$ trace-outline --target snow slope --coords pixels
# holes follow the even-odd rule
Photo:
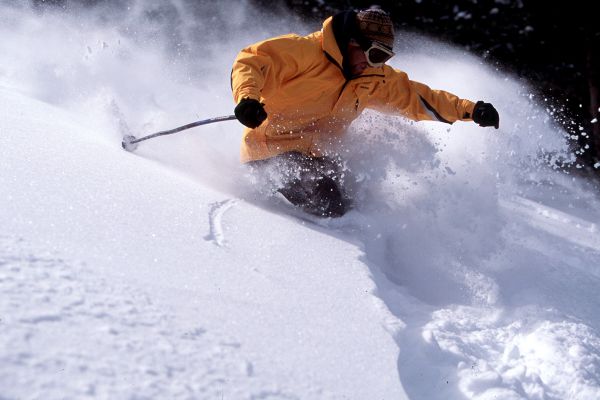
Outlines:
[[[401,393],[395,369],[395,345],[381,321],[393,317],[373,294],[374,286],[357,246],[212,189],[121,150],[118,145],[81,138],[81,129],[87,129],[59,110],[13,92],[2,90],[2,182],[3,192],[2,315],[2,396],[9,398],[117,397],[276,398],[300,397],[337,398]]]
[[[551,123],[546,105],[518,80],[482,65],[478,59],[427,39],[403,35],[394,65],[407,71],[411,77],[469,98],[491,100],[502,113],[500,131],[465,124],[414,123],[370,113],[355,123],[344,147],[358,208],[340,219],[312,222],[300,218],[278,199],[266,200],[237,161],[240,126],[231,121],[143,143],[133,155],[119,148],[123,133],[144,134],[232,111],[227,74],[236,51],[252,40],[292,30],[305,33],[317,28],[286,19],[285,27],[240,1],[237,7],[196,5],[186,2],[134,2],[118,5],[105,3],[89,8],[31,10],[28,5],[0,5],[2,63],[0,74],[0,398],[386,399],[591,399],[600,398],[600,242],[597,188],[572,176],[560,166],[571,158],[565,133]],[[212,20],[225,25],[227,34],[218,37],[208,29]],[[259,18],[264,23],[250,38],[244,26]]]

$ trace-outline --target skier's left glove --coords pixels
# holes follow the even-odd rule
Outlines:
[[[499,115],[497,111],[491,103],[486,103],[482,101],[478,101],[475,105],[472,117],[474,122],[478,124],[482,127],[486,127],[493,126],[497,129],[499,128]]]

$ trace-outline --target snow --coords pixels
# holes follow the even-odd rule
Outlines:
[[[9,243],[24,243],[3,254],[3,314],[11,317],[2,324],[7,352],[3,356],[2,387],[4,396],[76,397],[97,395],[105,398],[140,396],[144,397],[197,396],[236,398],[267,397],[266,392],[277,398],[310,396],[327,398],[376,393],[401,393],[394,370],[396,346],[380,321],[391,316],[373,294],[374,287],[357,246],[315,231],[283,216],[272,214],[180,176],[159,165],[145,162],[119,148],[119,142],[101,144],[77,137],[80,128],[59,111],[18,94],[2,92],[2,128],[2,149],[20,149],[3,153],[2,187],[9,189],[3,200],[3,224]],[[70,377],[64,382],[54,380],[57,370]],[[361,382],[349,384],[353,376],[362,376]],[[40,280],[40,286],[32,285],[31,280]]]
[[[230,30],[226,37],[201,43],[206,10],[175,2],[131,2],[129,9],[102,3],[97,7],[40,12],[23,5],[0,5],[3,62],[0,71],[0,398],[392,399],[592,399],[600,397],[600,242],[597,188],[561,167],[574,161],[560,130],[517,78],[500,74],[477,59],[440,43],[403,33],[393,64],[416,79],[471,99],[491,101],[501,112],[500,130],[483,129],[471,124],[415,123],[370,112],[355,123],[344,147],[357,208],[340,219],[320,221],[292,209],[280,198],[266,199],[237,161],[241,128],[235,121],[220,123],[141,143],[134,153],[123,152],[119,144],[124,133],[139,136],[200,119],[232,113],[228,74],[234,54],[250,41],[292,30],[308,33],[313,28],[262,16],[244,2],[233,13],[229,6],[214,6],[210,15]],[[249,36],[242,27],[259,16],[264,24]],[[209,52],[212,57],[197,57],[198,51]]]

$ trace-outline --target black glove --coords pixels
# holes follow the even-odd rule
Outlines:
[[[234,113],[237,119],[244,125],[250,128],[256,128],[267,118],[267,114],[262,104],[258,100],[247,98],[243,98],[235,108]]]
[[[475,123],[479,124],[479,126],[484,127],[494,126],[497,130],[499,127],[499,115],[497,111],[492,104],[483,102],[484,101],[478,101],[473,109],[473,113],[472,118]]]

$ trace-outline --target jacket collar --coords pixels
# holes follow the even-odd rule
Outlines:
[[[333,27],[333,17],[329,17],[323,22],[322,33],[322,46],[323,50],[327,55],[330,60],[338,65],[343,70],[343,55],[337,42],[336,39]]]

